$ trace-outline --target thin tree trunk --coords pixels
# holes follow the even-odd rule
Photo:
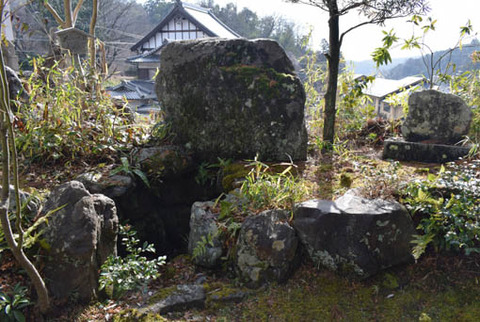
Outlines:
[[[339,16],[336,11],[336,3],[333,8],[330,8],[329,31],[329,53],[327,57],[328,67],[327,90],[326,88],[325,99],[324,124],[323,135],[323,141],[332,144],[334,140],[335,132],[336,106],[336,100],[338,76],[339,71],[340,53],[340,49],[341,45],[339,31]]]
[[[98,9],[98,2],[97,0],[93,0],[93,6],[92,15],[90,23],[90,28],[89,32],[91,36],[89,40],[89,49],[91,70],[93,71],[95,70],[96,62],[95,38],[95,28],[97,19]]]
[[[69,0],[64,0],[65,21],[65,28],[74,27],[74,22],[72,22],[72,16],[71,1]]]
[[[38,307],[42,313],[47,312],[50,306],[47,289],[43,280],[38,271],[22,250],[23,236],[19,237],[19,243],[16,242],[8,215],[10,200],[10,175],[14,177],[15,197],[17,209],[17,226],[18,234],[22,236],[23,232],[21,225],[21,217],[18,194],[18,170],[16,160],[16,153],[12,121],[12,113],[10,109],[10,101],[3,55],[0,45],[0,81],[1,85],[0,92],[0,140],[2,151],[2,192],[0,198],[0,220],[2,229],[7,243],[15,258],[26,272],[30,278],[34,286],[38,296]],[[0,16],[3,16],[4,1],[0,0]],[[12,163],[9,161],[12,155]]]

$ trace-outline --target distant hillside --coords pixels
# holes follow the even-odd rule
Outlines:
[[[354,72],[356,74],[372,75],[377,73],[377,69],[375,64],[372,59],[368,59],[370,60],[356,61],[353,62]],[[408,58],[397,58],[392,60],[392,64],[391,62],[387,67],[389,69],[398,65],[402,64],[407,61]],[[384,74],[385,67],[381,67],[383,68],[380,68],[381,73]]]
[[[449,62],[456,65],[456,72],[462,72],[480,68],[480,63],[472,63],[471,56],[473,52],[480,49],[480,41],[475,40],[470,44],[463,46],[462,50],[458,49],[454,50],[451,55],[448,55],[443,58],[441,62],[441,70],[443,71]],[[410,58],[401,64],[390,68],[384,71],[383,72],[384,77],[392,79],[401,79],[408,76],[419,75],[428,75],[426,66],[422,57]],[[434,62],[440,57],[448,51],[446,50],[442,51],[434,52]],[[424,57],[429,59],[430,61],[430,57]]]

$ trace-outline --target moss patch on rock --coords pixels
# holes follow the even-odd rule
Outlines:
[[[113,321],[116,322],[129,322],[133,321],[140,322],[154,322],[169,321],[163,317],[159,314],[155,314],[150,312],[148,313],[144,313],[139,310],[135,309],[127,309],[122,311],[118,314],[113,317]]]

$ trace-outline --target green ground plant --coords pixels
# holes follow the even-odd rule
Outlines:
[[[321,151],[332,150],[336,146],[345,144],[348,136],[362,129],[369,119],[373,119],[375,116],[374,108],[369,97],[363,93],[369,84],[374,80],[374,76],[369,76],[355,79],[352,66],[345,65],[339,75],[338,83],[337,108],[336,110],[337,118],[334,142],[324,142],[321,134],[323,130],[324,116],[323,112],[325,85],[327,76],[325,63],[318,61],[318,55],[314,52],[310,51],[300,59],[304,66],[301,73],[305,75],[303,83],[306,93],[306,114],[307,126],[311,142]]]
[[[135,176],[142,180],[143,183],[148,187],[150,187],[150,183],[146,174],[141,170],[139,166],[132,165],[129,161],[127,157],[121,157],[120,159],[121,163],[118,167],[114,168],[110,173],[111,176],[115,175],[119,173],[122,173],[131,177],[134,178]]]
[[[293,163],[289,164],[284,164],[285,168],[280,172],[273,171],[268,165],[256,159],[248,165],[252,167],[240,189],[242,195],[247,201],[248,206],[252,212],[256,212],[267,209],[285,209],[293,211],[294,204],[302,200],[308,193],[308,189],[305,181],[294,176],[292,172],[295,166]]]
[[[0,291],[0,321],[8,322],[11,321],[25,322],[26,320],[23,310],[32,304],[27,296],[27,288],[17,283],[10,292],[4,292]]]
[[[478,150],[478,146],[480,142],[480,70],[471,70],[473,71],[468,71],[448,77],[450,91],[454,94],[459,96],[471,107],[472,113],[472,120],[469,133],[466,142],[475,144],[474,148]]]
[[[350,133],[361,130],[365,125],[369,119],[373,119],[376,115],[370,98],[363,93],[371,82],[376,78],[372,76],[368,76],[359,78],[355,78],[353,72],[353,67],[346,65],[339,77],[339,94],[337,112],[338,113],[337,132],[339,137],[346,136]]]
[[[366,165],[361,168],[361,172],[363,177],[363,182],[360,188],[363,195],[368,198],[373,199],[377,198],[394,199],[400,189],[398,172],[401,168],[401,164],[397,161],[390,161],[387,167],[380,167],[377,165]]]
[[[417,229],[424,234],[416,236],[413,242],[415,246],[413,251],[414,257],[419,258],[426,250],[430,244],[437,251],[449,251],[460,252],[468,255],[474,252],[480,254],[480,179],[477,174],[480,167],[480,160],[456,164],[452,163],[446,168],[442,168],[437,176],[430,174],[426,180],[412,182],[405,188],[403,201],[419,222]]]
[[[316,137],[320,136],[323,130],[323,100],[324,86],[326,78],[326,66],[318,60],[318,55],[313,51],[308,51],[300,60],[306,67],[301,71],[305,75],[303,83],[306,94],[306,101],[305,105],[306,117],[308,121],[309,134]]]
[[[218,197],[212,209],[219,214],[217,222],[218,230],[216,234],[209,234],[205,236],[198,242],[193,250],[193,258],[201,256],[205,253],[208,246],[214,246],[214,240],[221,240],[224,244],[224,248],[228,252],[222,259],[227,260],[231,259],[234,253],[236,240],[242,224],[246,217],[250,215],[254,215],[268,209],[284,209],[290,211],[293,219],[294,204],[304,200],[308,194],[310,190],[305,180],[291,173],[296,166],[292,163],[277,164],[270,166],[256,159],[242,166],[249,170],[239,189],[231,191],[228,195],[223,194]],[[229,161],[219,160],[219,166],[224,167],[229,165]]]
[[[149,282],[160,276],[159,267],[165,264],[166,256],[160,256],[150,260],[144,255],[148,253],[154,254],[155,250],[154,246],[145,241],[141,246],[140,241],[136,236],[137,232],[132,227],[127,225],[123,226],[121,224],[120,229],[121,242],[126,247],[127,255],[124,257],[110,255],[102,266],[99,281],[99,289],[104,290],[109,297],[116,299],[120,298],[125,295],[127,291],[138,290],[145,292]]]

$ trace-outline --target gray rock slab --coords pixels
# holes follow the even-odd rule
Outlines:
[[[213,213],[211,210],[216,203],[209,201],[207,202],[195,202],[192,206],[190,221],[190,229],[188,247],[188,251],[192,258],[193,262],[197,265],[212,268],[216,266],[220,263],[220,259],[222,255],[223,250],[222,246],[223,244],[221,239],[217,221],[218,215]],[[199,253],[194,251],[200,247],[203,251]]]
[[[466,146],[462,146],[439,144],[431,144],[416,142],[409,142],[398,139],[389,139],[384,141],[384,147],[382,155],[382,159],[391,159],[401,161],[413,161],[429,163],[444,163],[457,160],[468,155],[471,147]]]
[[[415,231],[412,220],[404,207],[396,202],[376,199],[370,200],[348,193],[335,201],[313,200],[299,204],[296,210],[294,220],[294,226],[301,242],[306,248],[311,258],[318,267],[323,267],[350,277],[365,278],[373,275],[381,270],[399,264],[408,263],[413,260],[410,242]]]
[[[142,314],[150,312],[164,314],[169,312],[180,311],[196,308],[200,309],[205,306],[206,294],[204,287],[200,285],[178,285],[167,290],[164,298],[153,304],[145,308],[140,310]]]

